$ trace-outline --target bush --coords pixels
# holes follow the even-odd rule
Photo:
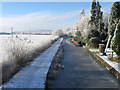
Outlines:
[[[100,38],[101,40],[105,40],[107,37],[107,32],[103,31],[105,32],[101,32],[100,34]]]
[[[56,30],[52,32],[53,37],[54,36],[56,36],[60,37],[64,35],[63,31],[61,30]]]
[[[2,82],[6,81],[10,78],[18,71],[23,67],[21,66],[25,66],[27,62],[31,61],[32,60],[39,54],[49,47],[50,45],[51,47],[51,43],[52,43],[56,40],[57,40],[58,37],[48,36],[41,36],[43,37],[36,35],[31,35],[28,40],[28,35],[22,35],[18,37],[2,36],[2,39],[0,43],[2,43],[1,47],[3,48],[0,48],[2,52],[0,54],[0,67],[2,68],[2,72],[1,70],[0,75],[3,75],[0,78],[1,81],[2,79]]]
[[[115,31],[114,36],[112,40],[112,48],[116,53],[116,54],[120,56],[120,23],[117,25],[117,29]],[[118,21],[120,22],[120,20]]]
[[[88,35],[88,39],[89,39],[93,37],[99,37],[99,32],[96,30],[91,30]]]
[[[100,42],[100,38],[98,37],[93,37],[90,39],[91,45],[91,47],[98,48]]]
[[[118,1],[114,2],[114,3],[111,8],[109,18],[109,25],[108,26],[109,30],[109,34],[113,36],[114,34],[115,29],[118,22],[118,19],[120,19],[120,2]]]

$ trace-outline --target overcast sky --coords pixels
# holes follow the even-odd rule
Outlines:
[[[91,6],[91,2],[3,2],[2,5],[2,16],[0,16],[0,19],[2,19],[2,23],[1,22],[0,26],[2,25],[2,29],[0,29],[0,32],[10,32],[10,28],[13,27],[14,29],[14,31],[26,31],[33,30],[31,31],[37,30],[41,30],[45,29],[49,30],[62,29],[66,27],[74,25],[77,20],[78,20],[80,13],[80,12],[83,7],[88,14],[89,11]],[[112,2],[102,2],[101,5],[103,10],[109,12],[110,8],[111,8]]]

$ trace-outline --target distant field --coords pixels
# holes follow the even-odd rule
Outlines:
[[[16,37],[16,34],[13,38],[11,35],[0,35],[0,48],[1,46],[0,51],[1,51],[0,54],[0,62],[7,61],[7,58],[12,54],[12,50],[13,52],[17,47],[17,49],[20,48],[24,50],[26,50],[26,54],[29,50],[30,51],[36,48],[44,46],[45,44],[49,44],[47,43],[49,42],[53,39],[52,35],[17,35]]]

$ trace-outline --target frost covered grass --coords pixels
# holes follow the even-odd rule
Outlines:
[[[14,37],[7,35],[1,35],[0,38],[0,48],[1,46],[0,51],[1,49],[0,56],[0,64],[2,67],[2,80],[5,81],[7,80],[14,74],[23,66],[28,62],[31,60],[37,55],[43,51],[51,45],[58,37],[59,36],[45,35],[22,35],[12,36]]]

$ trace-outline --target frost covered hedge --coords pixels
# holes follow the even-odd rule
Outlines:
[[[120,19],[119,22],[114,33],[114,36],[112,40],[112,48],[116,53],[116,54],[120,56]]]
[[[64,35],[63,31],[61,30],[56,30],[52,32],[53,37],[54,36],[56,36],[60,37]]]
[[[112,37],[112,43],[111,44],[112,48],[116,53],[116,54],[120,56],[120,2],[118,1],[116,1],[112,6],[110,13],[109,19],[109,23],[108,28],[109,35],[112,35],[113,39]]]
[[[113,36],[114,34],[114,30],[115,32],[116,24],[119,22],[117,22],[119,18],[120,20],[120,2],[119,1],[115,1],[117,2],[113,2],[115,3],[113,4],[110,12],[109,21],[109,25],[108,26],[109,30],[109,34]]]
[[[0,52],[0,64],[2,68],[2,72],[0,72],[0,75],[2,75],[2,78],[0,78],[0,80],[5,81],[7,80],[14,74],[23,66],[28,62],[32,60],[37,56],[35,55],[37,55],[49,47],[58,37],[50,35],[45,36],[44,34],[44,36],[36,35],[30,35],[32,36],[26,35],[22,35],[20,36],[14,37],[8,36],[4,36],[0,37],[1,38],[0,43],[1,43],[0,46],[1,47],[0,50],[3,52]]]

